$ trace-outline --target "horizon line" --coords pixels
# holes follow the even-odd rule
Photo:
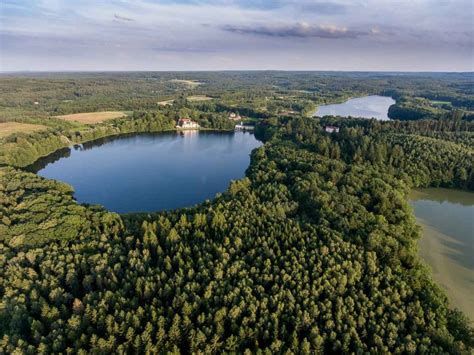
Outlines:
[[[129,70],[73,70],[10,70],[6,71],[0,70],[0,74],[18,74],[25,73],[29,74],[40,73],[142,73],[153,72],[160,73],[183,72],[196,72],[194,73],[205,72],[305,72],[338,73],[336,72],[345,73],[447,73],[445,74],[453,73],[460,74],[465,73],[470,74],[474,73],[474,70],[467,71],[439,70],[341,70],[333,69],[329,70],[309,69],[227,69],[205,70]]]

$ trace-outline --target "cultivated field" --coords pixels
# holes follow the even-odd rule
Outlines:
[[[81,123],[86,124],[92,124],[99,123],[104,121],[126,116],[126,113],[122,111],[104,111],[106,112],[101,112],[81,113],[65,115],[57,116],[55,117],[68,121],[72,121]]]
[[[48,127],[41,125],[35,124],[31,124],[15,122],[1,122],[0,125],[0,138],[5,137],[11,134],[16,133],[28,133],[32,132],[46,129]]]

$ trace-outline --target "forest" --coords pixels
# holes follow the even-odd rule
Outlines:
[[[216,95],[220,89],[222,99],[190,103],[183,95],[172,105],[135,109],[118,103],[105,109],[132,109],[130,116],[89,126],[64,123],[49,116],[53,98],[44,112],[50,123],[48,131],[12,135],[0,141],[0,310],[0,352],[5,353],[289,353],[430,353],[469,354],[474,347],[474,329],[465,315],[451,307],[442,289],[432,280],[430,271],[417,254],[417,241],[421,233],[406,199],[411,187],[442,186],[474,191],[474,122],[453,117],[386,121],[335,117],[311,118],[305,114],[295,98],[283,99],[282,110],[293,109],[297,113],[279,114],[280,108],[262,110],[265,95],[249,86],[254,73],[228,73],[199,94]],[[189,208],[153,213],[115,214],[95,205],[80,205],[74,200],[72,188],[64,183],[45,179],[23,169],[40,157],[72,144],[123,133],[173,130],[175,119],[184,114],[213,129],[233,129],[225,115],[232,110],[244,114],[256,125],[255,134],[265,144],[252,152],[245,178],[234,182],[213,200]],[[407,81],[385,74],[352,74],[335,78],[329,74],[318,73],[318,80],[300,73],[269,73],[258,85],[282,85],[287,90],[309,90],[314,82],[331,86],[326,95],[333,102],[352,95],[341,88],[352,86],[349,92],[384,90],[390,80],[393,87],[422,95],[430,86],[445,82],[445,95],[453,94],[453,87],[464,87],[465,77],[428,76],[421,74]],[[37,81],[51,80],[46,78],[20,78],[15,82],[21,92]],[[59,90],[56,85],[70,85],[69,80],[52,78],[50,90]],[[96,80],[105,86],[113,84],[85,74],[73,80]],[[192,78],[203,83],[215,77],[196,72]],[[327,124],[340,127],[339,133],[326,133]],[[72,107],[65,105],[63,113],[71,113]],[[38,115],[30,120],[46,120]]]
[[[64,114],[110,110],[121,110],[130,111],[159,109],[159,102],[197,95],[204,95],[214,100],[195,103],[201,105],[231,107],[246,116],[261,117],[291,111],[306,114],[314,111],[314,105],[341,102],[353,97],[375,94],[393,97],[396,101],[400,116],[392,119],[433,118],[442,118],[452,111],[458,110],[461,117],[472,119],[474,108],[474,73],[401,73],[379,72],[312,72],[259,71],[255,72],[235,71],[220,72],[175,72],[85,73],[0,74],[0,122],[11,120],[31,121],[37,119],[44,121],[49,117]],[[426,117],[426,111],[430,111],[431,117]],[[421,99],[424,107],[417,105]]]

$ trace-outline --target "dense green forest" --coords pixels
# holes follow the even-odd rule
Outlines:
[[[402,97],[451,102],[453,108],[465,112],[472,109],[472,74],[447,74],[228,72],[200,73],[53,74],[1,77],[0,113],[5,121],[42,122],[48,129],[33,133],[14,133],[0,140],[0,353],[287,353],[436,353],[469,354],[474,347],[474,330],[465,315],[453,309],[417,253],[417,241],[421,234],[406,198],[411,187],[440,186],[474,190],[474,123],[460,116],[446,115],[448,106],[411,120],[385,121],[337,117],[307,118],[317,103],[342,101],[357,94],[389,94],[402,103]],[[198,121],[206,129],[232,130],[234,123],[227,119],[228,112],[237,112],[256,125],[255,134],[265,144],[253,151],[245,179],[232,182],[227,190],[212,200],[190,208],[155,213],[118,215],[97,206],[77,204],[71,186],[22,170],[40,157],[74,144],[119,134],[173,130],[177,118],[185,116]],[[116,109],[134,111],[124,117],[88,126],[54,119],[54,114]],[[196,102],[187,98],[191,95],[206,95],[214,99]],[[339,133],[325,133],[327,124],[340,127]],[[174,99],[172,105],[157,105],[157,100]]]
[[[404,120],[416,120],[434,118],[440,119],[465,120],[471,121],[474,120],[474,112],[470,102],[467,102],[468,108],[464,110],[453,106],[452,101],[437,101],[419,97],[400,96],[397,100],[396,104],[392,105],[389,109],[388,116],[393,119]]]
[[[266,144],[255,151],[245,179],[232,183],[228,190],[213,201],[194,208],[153,214],[115,215],[97,207],[79,206],[73,201],[68,187],[13,168],[4,169],[0,184],[2,245],[0,289],[2,294],[1,325],[3,351],[48,352],[245,352],[291,352],[295,353],[368,351],[373,352],[463,353],[473,346],[473,332],[463,314],[449,308],[446,298],[416,254],[416,241],[420,234],[405,198],[410,186],[440,185],[473,188],[472,147],[394,129],[397,124],[371,121],[330,119],[342,125],[340,134],[326,134],[323,130],[324,121],[300,117],[262,120],[256,133]],[[436,158],[424,160],[413,168],[412,160],[426,151],[426,139],[438,141]],[[404,127],[408,131],[427,132],[431,122],[421,121]]]

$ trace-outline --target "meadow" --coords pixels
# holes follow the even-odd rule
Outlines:
[[[117,118],[123,117],[127,115],[125,112],[119,111],[106,111],[102,112],[79,113],[64,115],[57,116],[55,117],[63,120],[78,122],[84,124],[94,124]]]

